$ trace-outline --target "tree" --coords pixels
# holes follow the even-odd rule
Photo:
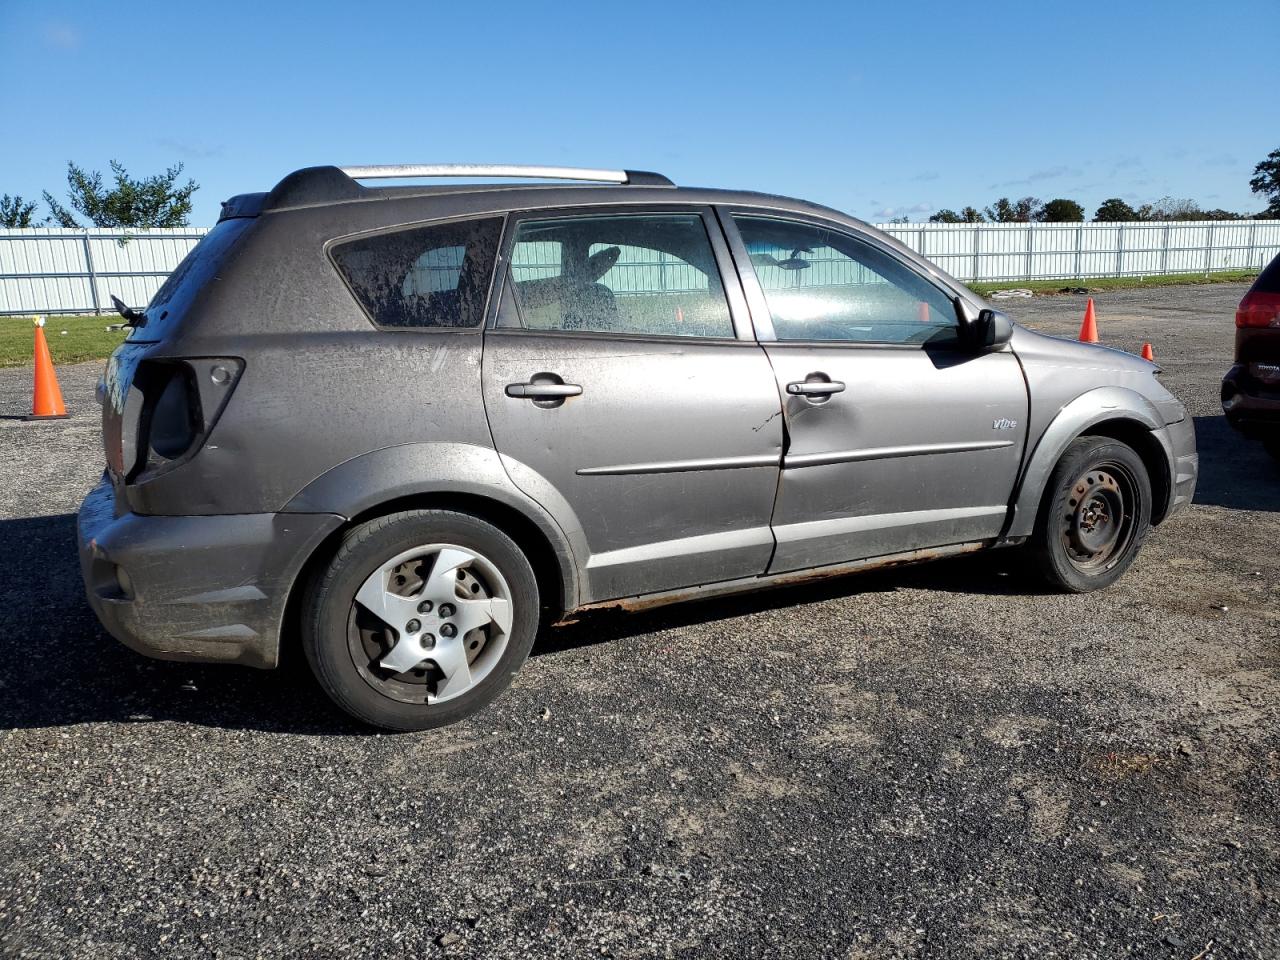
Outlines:
[[[0,227],[13,228],[26,228],[32,226],[32,216],[37,206],[36,202],[26,201],[19,195],[11,197],[6,193],[0,200]]]
[[[909,216],[903,215],[903,216],[891,218],[888,222],[892,224],[903,224],[910,223],[910,219]]]
[[[1199,219],[1206,220],[1244,220],[1249,218],[1245,215],[1229,211],[1219,208],[1214,208],[1216,209],[1200,211]]]
[[[939,210],[928,218],[928,222],[935,223],[960,223],[964,222],[963,217],[959,214],[952,210],[944,208]]]
[[[1016,222],[1028,222],[1035,218],[1042,206],[1039,200],[1033,197],[1024,197],[1015,202],[1011,202],[1008,198],[999,198],[985,210],[986,219],[995,222],[1005,223]]]
[[[1084,209],[1080,204],[1072,200],[1059,198],[1046,202],[1035,215],[1035,219],[1042,222],[1078,222],[1084,220]]]
[[[960,215],[964,222],[969,223],[977,223],[985,221],[982,213],[972,206],[964,206],[960,212]]]
[[[1266,198],[1269,202],[1267,209],[1262,212],[1261,217],[1280,219],[1280,148],[1270,152],[1267,157],[1255,166],[1254,175],[1249,182],[1253,193]]]
[[[1198,220],[1205,219],[1204,214],[1195,201],[1188,199],[1177,199],[1167,196],[1153,203],[1144,204],[1136,210],[1136,219],[1140,220],[1159,221]]]
[[[73,163],[68,164],[68,195],[71,206],[90,220],[94,226],[107,228],[126,227],[186,227],[191,209],[191,196],[199,186],[190,178],[185,185],[177,186],[177,180],[183,169],[181,162],[160,174],[140,179],[130,178],[122,164],[112,159],[110,166],[116,183],[112,189],[105,189],[99,172],[88,173]],[[45,191],[43,196],[54,220],[64,227],[80,227],[72,213]]]
[[[1131,221],[1138,219],[1136,211],[1126,202],[1119,198],[1111,198],[1104,201],[1097,209],[1092,220],[1096,222],[1108,222]]]

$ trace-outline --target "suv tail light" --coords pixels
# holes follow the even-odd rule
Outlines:
[[[122,456],[120,471],[128,483],[148,478],[184,462],[199,450],[229,398],[242,370],[242,362],[235,359],[166,360],[145,360],[138,365],[130,386],[120,425]]]
[[[1267,292],[1252,290],[1241,300],[1236,313],[1236,328],[1264,328],[1269,327],[1280,328],[1280,292]]]
[[[178,460],[189,450],[202,430],[203,420],[199,395],[195,388],[192,372],[189,366],[180,363],[162,365],[161,381],[150,390],[142,410],[143,422],[139,434],[147,439],[147,462]]]

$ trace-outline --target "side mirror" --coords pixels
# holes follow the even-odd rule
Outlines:
[[[999,311],[989,308],[981,310],[976,318],[970,316],[960,300],[957,297],[955,303],[961,341],[976,351],[984,352],[998,349],[1010,341],[1013,331],[1013,323],[1007,315]]]
[[[991,309],[982,309],[975,324],[975,336],[974,345],[979,349],[991,350],[1000,348],[1009,342],[1013,333],[1013,324],[1010,318],[1002,312]]]

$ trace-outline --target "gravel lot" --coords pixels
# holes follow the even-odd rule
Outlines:
[[[511,692],[475,720],[426,735],[375,735],[353,727],[325,701],[302,669],[268,672],[147,662],[104,636],[84,602],[74,556],[74,509],[101,469],[94,389],[99,363],[60,369],[72,421],[24,424],[30,370],[0,370],[0,623],[11,647],[0,673],[0,953],[13,956],[376,957],[1068,957],[1273,958],[1280,955],[1280,730],[1276,720],[1280,679],[1280,473],[1256,447],[1233,436],[1218,414],[1217,387],[1231,357],[1233,308],[1245,288],[1225,285],[1104,294],[1096,298],[1103,340],[1134,352],[1149,338],[1171,386],[1195,414],[1203,465],[1196,505],[1154,533],[1131,574],[1103,595],[1046,595],[1020,576],[1018,554],[1005,553],[634,615],[604,614],[545,635]],[[1004,303],[1015,318],[1052,333],[1075,334],[1085,300],[1066,296]]]

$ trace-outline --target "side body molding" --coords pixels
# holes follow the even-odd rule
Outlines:
[[[1061,408],[1038,438],[1029,438],[1030,452],[1016,488],[1007,537],[1026,537],[1032,534],[1043,491],[1053,469],[1071,441],[1097,424],[1112,420],[1126,420],[1138,423],[1150,431],[1163,449],[1169,478],[1173,477],[1174,455],[1164,419],[1154,404],[1140,393],[1126,387],[1107,386],[1096,388],[1078,396]]]
[[[523,493],[510,479],[496,450],[472,444],[452,442],[415,442],[378,449],[341,463],[314,480],[294,496],[284,508],[287,513],[334,513],[348,519],[400,498],[433,493],[478,496],[515,510],[535,525],[552,546],[558,563],[565,610],[572,610],[580,604],[578,567],[570,537],[541,505]]]

